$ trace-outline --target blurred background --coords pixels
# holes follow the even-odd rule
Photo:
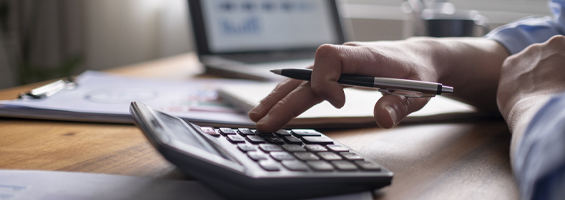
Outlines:
[[[28,83],[78,74],[87,69],[100,70],[191,52],[194,47],[188,17],[186,0],[0,0],[0,89]],[[387,40],[397,40],[412,36],[413,32],[409,23],[410,13],[406,9],[405,0],[342,0],[340,12],[349,24],[349,40],[364,41]],[[546,0],[452,0],[451,3],[459,10],[476,10],[489,19],[490,29],[527,16],[545,16],[550,15]]]

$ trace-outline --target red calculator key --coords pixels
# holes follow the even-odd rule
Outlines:
[[[216,137],[220,136],[216,131],[214,128],[210,127],[201,127],[201,131],[212,136]]]

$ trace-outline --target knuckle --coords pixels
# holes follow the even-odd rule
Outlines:
[[[358,42],[347,42],[342,45],[351,46],[360,46],[364,43]]]
[[[317,58],[322,57],[320,58],[331,57],[338,55],[338,49],[335,45],[327,44],[323,44],[325,45],[321,45],[316,51],[315,56]]]
[[[549,45],[550,44],[565,44],[565,36],[561,35],[557,35],[552,37],[548,40]]]
[[[517,53],[519,54],[515,54],[508,57],[504,60],[503,65],[504,66],[511,65],[517,61],[520,57],[521,53]]]
[[[516,60],[520,57],[524,55],[531,54],[531,53],[540,52],[543,48],[545,43],[535,43],[526,47],[526,48],[519,52],[515,54],[508,57],[505,61],[509,61]]]
[[[557,35],[555,36],[554,36],[544,43],[545,46],[552,49],[561,49],[565,48],[565,36],[561,35]]]
[[[529,46],[523,51],[521,52],[534,51],[538,51],[542,48],[543,44],[541,43],[536,43],[532,44]]]

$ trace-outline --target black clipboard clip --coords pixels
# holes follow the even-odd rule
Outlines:
[[[31,90],[32,91],[21,93],[19,94],[18,99],[42,99],[50,96],[64,89],[73,89],[77,87],[78,85],[72,77],[67,77],[62,79],[48,84]]]

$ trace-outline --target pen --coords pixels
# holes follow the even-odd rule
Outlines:
[[[380,88],[382,92],[410,97],[431,97],[445,93],[453,93],[453,87],[443,85],[440,83],[403,79],[375,77],[351,74],[342,74],[337,82],[343,85],[367,87],[372,88]],[[275,69],[270,71],[276,74],[295,79],[310,81],[312,72],[312,69]],[[411,93],[402,93],[404,92],[413,92],[417,94]]]

